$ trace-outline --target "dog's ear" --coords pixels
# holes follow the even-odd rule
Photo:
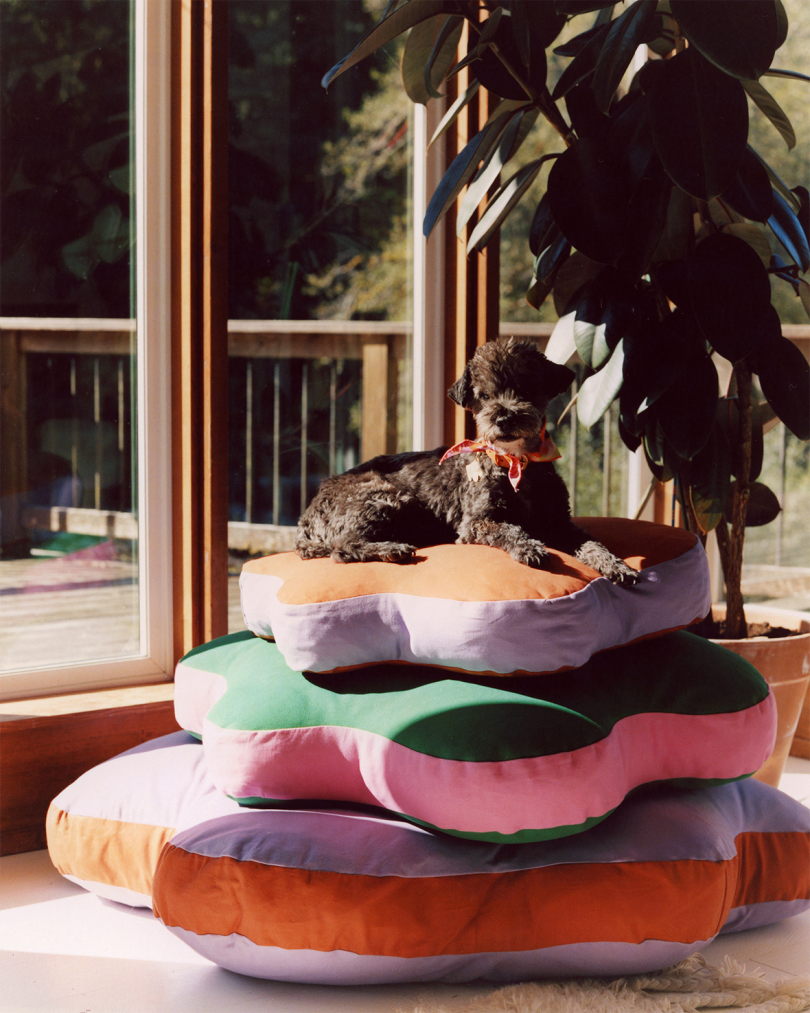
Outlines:
[[[448,395],[452,400],[463,408],[467,408],[471,402],[472,398],[472,387],[469,368],[465,368],[464,372],[460,378],[456,381],[448,391]]]
[[[576,375],[574,371],[568,367],[546,359],[544,366],[544,381],[547,382],[550,395],[555,396],[563,392],[568,389]]]

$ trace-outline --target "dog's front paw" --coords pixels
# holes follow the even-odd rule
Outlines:
[[[615,556],[602,544],[593,539],[582,544],[575,554],[576,558],[602,575],[616,585],[631,587],[636,583],[640,576],[638,571],[631,567],[623,560]]]
[[[383,562],[405,562],[411,560],[416,550],[414,545],[389,541],[370,542],[360,541],[346,542],[335,545],[331,553],[331,558],[338,563],[383,561]]]
[[[533,568],[544,569],[549,566],[549,552],[543,543],[534,539],[527,539],[507,549],[512,558],[519,563]]]
[[[615,559],[612,565],[606,569],[603,573],[611,582],[619,586],[625,586],[630,587],[636,584],[640,576],[639,572],[620,559]]]
[[[375,543],[375,548],[381,561],[388,562],[407,562],[411,560],[416,551],[416,546],[407,543],[387,542]]]

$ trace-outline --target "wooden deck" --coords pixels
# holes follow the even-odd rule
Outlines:
[[[37,667],[44,667],[126,656],[139,653],[139,610],[137,568],[135,563],[109,559],[30,558],[0,562],[0,672]]]

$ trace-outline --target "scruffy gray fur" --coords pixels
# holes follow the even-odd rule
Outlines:
[[[473,543],[501,548],[523,565],[545,568],[550,547],[574,556],[616,584],[633,585],[639,574],[571,521],[567,488],[551,462],[533,462],[525,466],[517,490],[509,482],[508,471],[483,453],[459,454],[439,464],[447,447],[429,451],[377,457],[343,474],[326,479],[300,520],[294,548],[303,559],[330,556],[337,562],[374,561],[409,562],[418,548],[443,543]],[[510,338],[489,342],[479,347],[448,395],[474,415],[478,437],[517,457],[538,449],[549,401],[569,387],[574,375],[570,369],[546,359],[533,342]],[[478,461],[477,480],[471,480],[467,465]]]

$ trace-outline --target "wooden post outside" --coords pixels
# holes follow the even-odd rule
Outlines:
[[[24,537],[19,511],[23,493],[27,490],[26,359],[21,348],[20,333],[16,330],[1,330],[0,335],[0,459],[2,466],[0,473],[0,494],[4,501],[4,508],[0,513],[0,545],[11,545]]]
[[[172,4],[173,58],[172,294],[173,490],[175,656],[227,632],[227,136],[227,3],[223,0],[179,0]]]
[[[484,251],[467,257],[466,245],[477,222],[477,214],[473,215],[457,237],[455,220],[458,206],[467,189],[461,191],[457,205],[448,212],[445,234],[445,257],[448,288],[446,295],[446,321],[445,384],[448,389],[460,375],[476,347],[499,336],[499,253],[497,237],[493,238]],[[450,165],[453,159],[485,124],[499,99],[480,87],[476,96],[459,114],[454,130],[448,130],[446,137],[446,164]],[[457,407],[448,399],[445,405],[444,440],[451,444],[474,435],[474,424],[470,414]],[[448,90],[448,105],[471,84],[469,70],[465,68],[451,80]],[[470,26],[465,25],[461,52]]]
[[[388,344],[370,343],[363,346],[362,384],[362,412],[361,457],[363,461],[388,452],[388,432],[387,415],[389,360]]]

